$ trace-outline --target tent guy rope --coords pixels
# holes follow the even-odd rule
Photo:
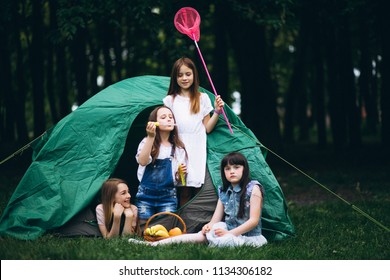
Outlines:
[[[26,150],[31,147],[32,144],[37,140],[43,137],[46,133],[46,130],[45,132],[25,145],[7,157],[1,161],[0,160],[0,165],[1,165],[17,155],[21,154]]]
[[[246,133],[242,131],[236,126],[233,123],[232,125],[235,129],[239,131],[247,137],[254,141],[256,144],[265,149],[272,154],[282,161],[284,162],[296,170],[327,191],[348,205],[354,210],[356,211],[363,216],[383,229],[387,232],[390,232],[390,228],[387,227],[364,211],[355,205],[351,203],[336,193],[332,191],[332,190],[309,175],[291,163],[267,147],[265,146],[256,139]]]
[[[256,139],[244,132],[238,127],[233,124],[232,123],[232,127],[250,139],[255,142],[255,144],[265,149],[272,154],[282,161],[290,166],[321,187],[339,199],[343,202],[348,205],[354,210],[375,224],[383,229],[387,232],[390,232],[389,228],[367,213],[355,205],[351,203],[315,179],[282,157],[272,150],[265,146]],[[45,132],[33,140],[13,153],[9,156],[0,162],[0,165],[4,163],[15,156],[22,153],[26,150],[31,147],[31,144],[46,134]]]

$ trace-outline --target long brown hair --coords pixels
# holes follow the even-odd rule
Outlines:
[[[102,184],[101,193],[101,199],[103,207],[103,211],[105,220],[105,225],[108,231],[110,230],[112,223],[112,209],[114,205],[115,200],[115,196],[118,190],[118,185],[121,183],[127,184],[124,180],[116,178],[111,178],[107,180]]]
[[[177,126],[174,126],[174,129],[170,132],[169,136],[168,141],[172,144],[174,152],[176,147],[183,148],[185,151],[185,146],[183,142],[179,138]],[[158,158],[160,148],[161,140],[160,132],[159,134],[160,129],[157,125],[156,130],[156,135],[153,144],[152,150],[151,152],[152,162],[153,162]],[[171,111],[173,118],[175,124],[177,122],[176,121],[173,113],[171,109],[165,106],[161,106],[157,107],[150,113],[148,121],[156,122],[157,120],[157,114],[160,109],[165,108],[166,108]]]
[[[200,109],[200,98],[201,94],[199,91],[199,77],[197,69],[193,61],[189,58],[184,57],[177,60],[174,64],[172,68],[170,79],[170,83],[167,95],[172,95],[174,99],[181,89],[177,82],[178,75],[181,67],[184,65],[190,68],[193,72],[193,83],[190,88],[191,114],[195,114],[199,113]]]

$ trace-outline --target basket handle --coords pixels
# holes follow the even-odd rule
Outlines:
[[[160,212],[153,215],[149,218],[145,224],[145,229],[149,227],[149,224],[151,220],[157,216],[162,215],[170,215],[175,217],[182,223],[183,227],[183,233],[186,233],[186,225],[183,219],[178,215],[174,213],[170,212]]]

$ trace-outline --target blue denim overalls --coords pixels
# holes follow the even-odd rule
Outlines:
[[[136,205],[138,208],[139,219],[146,220],[155,213],[167,211],[172,212],[177,210],[177,200],[176,189],[172,174],[172,161],[174,154],[174,148],[172,147],[170,158],[160,159],[156,159],[155,162],[146,166],[136,197]]]

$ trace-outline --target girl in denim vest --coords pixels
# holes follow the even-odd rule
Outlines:
[[[263,188],[257,180],[250,180],[249,166],[247,160],[241,153],[234,152],[225,156],[221,162],[221,174],[223,186],[219,188],[219,198],[217,206],[211,221],[203,227],[202,231],[206,236],[210,246],[229,246],[250,245],[260,247],[268,242],[262,234],[261,227],[261,213],[263,201]]]

